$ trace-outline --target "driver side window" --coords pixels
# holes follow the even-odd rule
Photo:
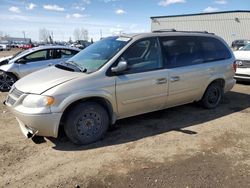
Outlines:
[[[125,72],[128,73],[136,73],[148,71],[162,68],[162,64],[160,51],[157,39],[155,38],[151,38],[139,41],[134,44],[123,54],[122,59],[123,59],[127,62],[128,66],[128,71]]]
[[[28,55],[24,58],[26,62],[32,62],[46,60],[50,58],[48,58],[49,54],[48,56],[48,51],[46,50],[40,50],[42,51],[38,51]]]

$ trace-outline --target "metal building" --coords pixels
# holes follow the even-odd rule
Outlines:
[[[239,10],[237,11],[214,12],[210,13],[190,14],[181,15],[167,16],[161,16],[151,17],[151,29],[152,31],[164,29],[172,29],[186,31],[205,31],[213,33],[221,37],[231,46],[232,41],[239,39],[250,39],[250,11]]]

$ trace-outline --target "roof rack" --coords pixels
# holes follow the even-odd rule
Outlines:
[[[170,32],[176,32],[191,33],[201,33],[210,34],[214,35],[214,33],[210,33],[206,31],[184,31],[173,29],[159,29],[161,30],[156,30],[151,32],[155,33]]]
[[[174,29],[159,29],[161,30],[157,30],[153,31],[153,33],[157,33],[166,32],[176,32],[176,30]]]

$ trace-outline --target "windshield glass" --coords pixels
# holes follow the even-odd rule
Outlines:
[[[12,58],[12,59],[27,52],[29,50],[23,50],[25,51],[20,51],[13,55]]]
[[[117,37],[111,37],[105,38],[89,46],[68,60],[69,63],[72,62],[82,67],[82,69],[86,69],[88,73],[93,72],[99,69],[105,64],[118,52],[129,42],[131,38],[125,37],[119,37],[115,36]]]
[[[244,51],[250,51],[250,45],[247,45],[243,47],[239,50]]]

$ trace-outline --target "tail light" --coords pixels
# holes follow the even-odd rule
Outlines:
[[[237,67],[237,61],[234,61],[233,65],[232,66],[232,67],[236,73]]]

